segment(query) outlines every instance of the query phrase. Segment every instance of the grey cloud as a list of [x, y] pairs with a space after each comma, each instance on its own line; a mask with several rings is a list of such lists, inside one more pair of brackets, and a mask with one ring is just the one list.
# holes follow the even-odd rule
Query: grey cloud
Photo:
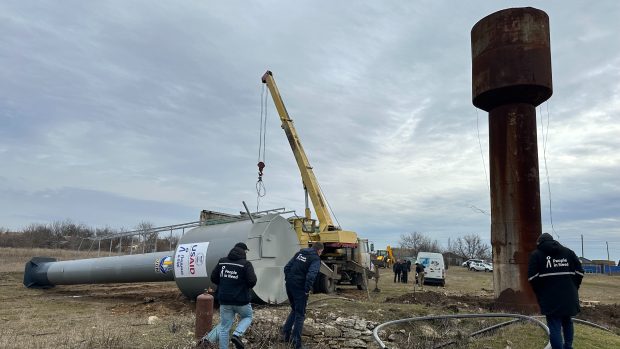
[[[484, 1], [451, 4], [429, 1], [413, 4], [376, 4], [312, 2], [283, 3], [276, 10], [268, 4], [187, 2], [171, 4], [141, 1], [94, 3], [75, 1], [61, 4], [4, 2], [0, 7], [0, 161], [3, 165], [0, 189], [15, 200], [14, 210], [0, 218], [14, 226], [61, 215], [86, 222], [141, 220], [142, 215], [162, 215], [162, 205], [170, 205], [169, 224], [196, 217], [196, 208], [217, 209], [235, 213], [244, 199], [254, 208], [262, 73], [271, 68], [318, 178], [344, 227], [367, 233], [380, 244], [395, 244], [403, 231], [426, 231], [444, 239], [457, 230], [488, 234], [489, 217], [471, 208], [487, 209], [489, 197], [482, 157], [488, 157], [487, 114], [471, 106], [470, 29], [477, 20], [503, 7], [524, 6], [519, 0], [500, 4]], [[620, 55], [614, 38], [620, 6], [611, 2], [592, 4], [568, 1], [558, 4], [536, 3], [550, 15], [555, 96], [541, 109], [544, 121], [550, 108], [547, 158], [557, 227], [573, 239], [578, 233], [571, 226], [607, 233], [608, 238], [620, 240], [620, 232], [609, 223], [618, 219], [613, 203], [620, 197], [614, 174], [619, 172], [616, 151], [620, 136], [614, 122], [619, 106], [618, 84]], [[303, 197], [298, 170], [270, 99], [269, 99], [265, 179], [269, 195], [261, 200], [260, 208], [283, 207], [303, 211]], [[97, 218], [70, 204], [69, 195], [107, 207], [106, 216]], [[57, 199], [59, 211], [52, 212], [24, 193], [48, 193]], [[541, 155], [541, 199], [544, 208], [547, 198], [543, 159]], [[140, 203], [133, 215], [118, 209], [136, 201]], [[543, 208], [545, 230], [549, 219]]]

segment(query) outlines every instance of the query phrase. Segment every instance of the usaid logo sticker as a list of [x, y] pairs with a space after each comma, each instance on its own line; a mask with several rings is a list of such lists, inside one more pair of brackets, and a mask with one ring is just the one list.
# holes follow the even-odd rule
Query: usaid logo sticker
[[174, 268], [175, 278], [188, 277], [207, 277], [206, 263], [208, 246], [209, 246], [209, 242], [196, 242], [198, 243], [180, 244], [177, 248], [174, 260]]

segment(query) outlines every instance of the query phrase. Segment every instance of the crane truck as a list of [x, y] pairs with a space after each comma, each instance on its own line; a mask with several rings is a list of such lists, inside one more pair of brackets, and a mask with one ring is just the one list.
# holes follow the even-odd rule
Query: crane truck
[[[325, 248], [321, 258], [322, 262], [319, 276], [315, 285], [315, 292], [330, 293], [334, 291], [337, 284], [344, 284], [355, 285], [359, 290], [367, 289], [368, 279], [373, 277], [378, 280], [378, 271], [372, 268], [367, 239], [361, 239], [355, 232], [344, 230], [334, 224], [314, 173], [293, 123], [284, 104], [271, 71], [267, 71], [262, 77], [262, 81], [269, 90], [280, 118], [281, 124], [289, 143], [301, 174], [305, 195], [305, 213], [303, 217], [294, 217], [290, 219], [302, 247], [307, 247], [313, 243], [319, 241], [323, 243]], [[308, 197], [312, 203], [317, 219], [312, 218], [310, 208], [308, 204]]]

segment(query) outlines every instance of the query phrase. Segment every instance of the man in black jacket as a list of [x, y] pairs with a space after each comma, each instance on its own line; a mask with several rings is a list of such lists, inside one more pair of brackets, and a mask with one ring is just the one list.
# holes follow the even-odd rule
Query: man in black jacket
[[401, 282], [403, 283], [407, 283], [408, 281], [408, 272], [410, 271], [410, 267], [407, 262], [406, 260], [402, 260], [401, 265]]
[[[528, 267], [528, 275], [529, 281], [536, 295], [542, 314], [545, 315], [550, 332], [550, 342], [553, 349], [571, 349], [574, 335], [572, 316], [580, 312], [578, 292], [584, 273], [584, 271], [578, 258], [573, 251], [563, 246], [548, 233], [544, 233], [537, 239], [537, 248], [530, 256]], [[562, 339], [562, 332], [565, 338]]]
[[210, 279], [214, 284], [218, 285], [217, 294], [220, 305], [220, 321], [219, 344], [220, 349], [228, 349], [229, 332], [235, 319], [235, 314], [239, 314], [240, 320], [233, 334], [231, 340], [236, 349], [243, 349], [244, 346], [240, 338], [250, 326], [252, 321], [251, 293], [250, 289], [256, 285], [257, 280], [252, 263], [246, 260], [246, 253], [249, 249], [245, 243], [240, 242], [236, 244], [227, 257], [221, 258], [211, 273]]
[[394, 283], [402, 281], [401, 280], [402, 265], [401, 260], [396, 260], [396, 261], [393, 266], [394, 278]]
[[325, 246], [320, 242], [315, 242], [311, 248], [306, 248], [302, 249], [294, 255], [284, 268], [286, 290], [291, 309], [286, 321], [282, 328], [282, 335], [285, 342], [291, 342], [296, 349], [302, 348], [301, 337], [305, 315], [307, 300], [321, 266], [320, 256]]

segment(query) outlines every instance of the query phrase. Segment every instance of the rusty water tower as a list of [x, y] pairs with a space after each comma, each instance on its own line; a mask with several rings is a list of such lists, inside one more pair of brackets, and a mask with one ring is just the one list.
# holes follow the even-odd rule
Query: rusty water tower
[[523, 312], [538, 311], [536, 299], [527, 279], [528, 256], [536, 248], [536, 241], [541, 232], [541, 216], [536, 121], [536, 107], [552, 96], [552, 85], [549, 18], [545, 12], [531, 7], [500, 10], [482, 19], [474, 25], [471, 31], [473, 105], [489, 113], [490, 181], [491, 203], [491, 242], [493, 251], [495, 299], [499, 306]]

